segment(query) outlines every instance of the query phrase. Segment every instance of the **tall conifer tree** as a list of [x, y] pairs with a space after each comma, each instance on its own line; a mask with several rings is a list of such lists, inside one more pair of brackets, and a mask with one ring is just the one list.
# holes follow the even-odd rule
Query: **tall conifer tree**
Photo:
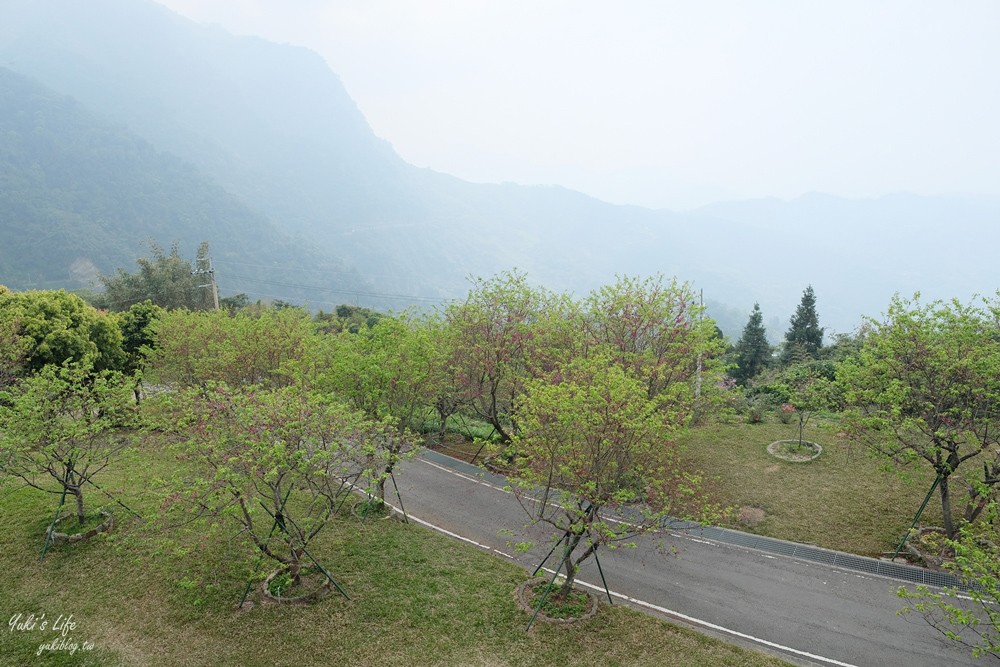
[[785, 336], [785, 342], [782, 354], [782, 363], [789, 364], [793, 362], [818, 358], [823, 339], [824, 329], [819, 326], [816, 308], [816, 299], [813, 289], [809, 284], [804, 292], [800, 303], [791, 319], [790, 327]]
[[735, 347], [737, 368], [732, 371], [733, 378], [742, 385], [755, 376], [769, 364], [771, 357], [771, 347], [767, 340], [762, 314], [758, 303], [756, 303], [740, 338]]

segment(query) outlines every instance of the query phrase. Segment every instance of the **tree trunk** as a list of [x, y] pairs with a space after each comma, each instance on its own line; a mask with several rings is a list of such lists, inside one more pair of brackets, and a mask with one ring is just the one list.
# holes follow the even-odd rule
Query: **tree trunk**
[[510, 443], [512, 440], [511, 436], [504, 428], [500, 421], [499, 417], [492, 413], [489, 418], [489, 423], [495, 428], [503, 443]]
[[85, 521], [85, 511], [84, 500], [82, 490], [80, 487], [75, 487], [68, 490], [75, 496], [76, 504], [76, 513], [79, 524], [83, 525]]
[[444, 415], [439, 409], [438, 413], [439, 419], [438, 442], [439, 444], [443, 444], [445, 440], [447, 429], [447, 422], [448, 416]]
[[571, 524], [566, 533], [567, 547], [564, 552], [563, 562], [560, 567], [565, 572], [566, 580], [556, 596], [561, 599], [565, 599], [571, 591], [579, 568], [579, 564], [589, 556], [592, 550], [588, 550], [576, 563], [572, 557], [583, 536], [589, 533], [589, 527], [597, 514], [598, 506], [589, 502], [587, 509], [583, 510], [582, 506], [578, 507], [584, 513], [580, 520]]
[[443, 444], [445, 439], [448, 419], [457, 410], [457, 402], [449, 397], [440, 397], [436, 402], [436, 408], [439, 419], [439, 425], [438, 440], [439, 444]]
[[301, 557], [304, 551], [303, 549], [293, 549], [291, 551], [290, 561], [288, 565], [289, 575], [294, 585], [299, 585], [301, 582]]
[[561, 566], [565, 574], [565, 581], [555, 597], [561, 599], [565, 599], [572, 590], [578, 570], [578, 566], [573, 561], [572, 556], [575, 550], [583, 536], [583, 532], [572, 534], [569, 539], [569, 543], [564, 552], [564, 557]]
[[939, 487], [942, 504], [944, 529], [947, 537], [954, 540], [957, 532], [955, 528], [953, 519], [948, 475], [942, 475]]
[[989, 503], [990, 496], [986, 495], [982, 495], [977, 492], [973, 491], [970, 495], [963, 518], [965, 523], [972, 523], [978, 518]]
[[1000, 463], [983, 463], [983, 483], [986, 487], [985, 493], [977, 483], [973, 482], [969, 487], [969, 493], [963, 518], [965, 523], [973, 523], [986, 508], [994, 496], [994, 489], [1000, 481]]

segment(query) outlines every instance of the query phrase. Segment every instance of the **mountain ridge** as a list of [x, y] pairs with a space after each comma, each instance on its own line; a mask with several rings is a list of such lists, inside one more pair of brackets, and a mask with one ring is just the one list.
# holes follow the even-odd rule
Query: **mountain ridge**
[[[130, 268], [148, 240], [167, 245], [175, 242], [192, 252], [203, 239], [208, 241], [221, 261], [234, 257], [260, 261], [290, 261], [294, 257], [306, 257], [340, 273], [345, 267], [332, 258], [308, 250], [214, 184], [202, 178], [197, 169], [174, 156], [159, 151], [124, 128], [94, 116], [71, 97], [53, 91], [0, 66], [0, 226], [5, 240], [0, 252], [0, 281], [15, 289], [47, 287], [82, 287], [94, 284], [99, 273], [109, 274], [119, 267]], [[352, 290], [372, 288], [355, 276], [343, 283]], [[253, 286], [229, 280], [229, 293], [248, 291]], [[280, 276], [273, 268], [264, 273]]]
[[725, 332], [737, 336], [754, 301], [761, 302], [766, 322], [789, 317], [807, 283], [815, 286], [822, 325], [842, 333], [854, 329], [863, 314], [878, 316], [893, 293], [920, 290], [935, 298], [994, 291], [996, 282], [988, 268], [968, 259], [973, 248], [946, 247], [935, 237], [942, 232], [978, 239], [975, 248], [999, 242], [1000, 203], [990, 198], [890, 196], [873, 200], [852, 200], [817, 194], [794, 199], [718, 204], [683, 212], [610, 204], [562, 187], [472, 183], [405, 163], [386, 142], [375, 135], [340, 81], [319, 56], [307, 50], [229, 34], [216, 26], [200, 26], [144, 0], [96, 0], [85, 5], [67, 0], [11, 0], [0, 12], [0, 59], [57, 91], [77, 97], [93, 112], [123, 123], [158, 149], [190, 163], [258, 215], [269, 220], [306, 248], [337, 257], [371, 287], [357, 292], [405, 295], [425, 301], [462, 296], [469, 277], [517, 267], [552, 289], [584, 292], [623, 274], [666, 273], [703, 288]]

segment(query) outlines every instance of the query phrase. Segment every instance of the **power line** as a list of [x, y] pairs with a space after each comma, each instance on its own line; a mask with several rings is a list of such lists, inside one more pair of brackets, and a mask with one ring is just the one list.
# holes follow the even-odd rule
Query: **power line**
[[309, 267], [287, 267], [270, 264], [265, 264], [251, 263], [227, 259], [222, 259], [215, 262], [219, 264], [234, 265], [256, 268], [262, 268], [281, 271], [302, 271], [336, 275], [351, 274], [357, 274], [356, 270], [331, 270]]
[[[336, 307], [341, 305], [345, 305], [345, 301], [331, 301], [319, 299], [305, 299], [303, 305], [307, 307], [320, 306], [325, 306]], [[289, 298], [288, 295], [277, 295], [245, 290], [240, 293], [255, 297], [276, 300], [285, 301]], [[361, 305], [356, 302], [350, 305]]]
[[191, 271], [192, 276], [208, 275], [210, 280], [209, 284], [197, 286], [200, 288], [210, 287], [212, 296], [213, 298], [214, 310], [219, 311], [219, 302], [218, 289], [213, 265], [211, 256], [208, 259], [208, 269], [203, 269], [199, 268]]
[[387, 271], [383, 272], [378, 272], [367, 270], [363, 275], [355, 269], [349, 269], [337, 270], [314, 267], [298, 266], [284, 266], [273, 264], [265, 264], [245, 262], [236, 260], [226, 259], [216, 260], [216, 264], [221, 264], [241, 266], [266, 269], [283, 272], [295, 271], [319, 274], [324, 275], [353, 275], [366, 278], [377, 276], [394, 276], [398, 274]]
[[[260, 298], [285, 301], [289, 295], [278, 295], [268, 294], [246, 290], [241, 292], [241, 293], [254, 296]], [[333, 306], [343, 305], [344, 304], [332, 301], [320, 300], [306, 300], [306, 305], [320, 305], [318, 304]]]
[[438, 297], [426, 297], [411, 295], [383, 293], [341, 289], [312, 285], [308, 285], [241, 276], [229, 274], [229, 277], [234, 280], [241, 280], [261, 283], [271, 285], [301, 289], [311, 289], [331, 293], [374, 298], [398, 299], [422, 302], [440, 303], [455, 300]]

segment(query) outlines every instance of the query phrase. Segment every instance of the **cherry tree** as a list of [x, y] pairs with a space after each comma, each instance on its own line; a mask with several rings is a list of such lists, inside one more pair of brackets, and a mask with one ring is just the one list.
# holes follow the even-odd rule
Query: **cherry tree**
[[697, 504], [698, 478], [681, 472], [672, 436], [681, 428], [675, 414], [661, 410], [659, 402], [648, 397], [648, 387], [607, 356], [600, 354], [575, 360], [554, 376], [529, 381], [518, 409], [523, 432], [514, 439], [515, 456], [509, 477], [516, 496], [531, 519], [551, 526], [559, 555], [558, 567], [566, 578], [557, 596], [565, 597], [571, 590], [581, 564], [594, 555], [600, 546], [615, 546], [659, 527], [669, 514], [683, 514]]
[[502, 440], [508, 443], [517, 431], [515, 404], [523, 393], [526, 381], [546, 370], [555, 367], [568, 350], [564, 339], [572, 336], [570, 305], [566, 298], [529, 285], [524, 273], [502, 273], [488, 280], [476, 279], [466, 300], [447, 309], [445, 316], [450, 357], [448, 365], [457, 395], [457, 402], [494, 427]]
[[[1000, 306], [996, 300], [969, 305], [957, 301], [921, 303], [918, 295], [912, 301], [894, 297], [883, 321], [870, 320], [861, 351], [841, 364], [837, 377], [850, 408], [847, 414], [850, 431], [874, 453], [902, 465], [924, 465], [936, 473], [946, 535], [953, 540], [958, 533], [953, 504], [953, 477], [967, 487], [965, 511], [960, 515], [961, 522], [974, 521], [993, 498], [1000, 479]], [[970, 474], [956, 475], [961, 468]]]
[[325, 527], [359, 481], [375, 478], [385, 456], [382, 444], [393, 434], [390, 425], [371, 421], [362, 414], [329, 397], [304, 391], [299, 385], [271, 389], [251, 388], [236, 390], [218, 384], [203, 391], [193, 390], [186, 393], [187, 419], [192, 435], [183, 457], [194, 466], [195, 476], [185, 476], [164, 506], [196, 511], [211, 521], [231, 520], [259, 552], [280, 564], [294, 583], [299, 583], [302, 567], [313, 559], [307, 547]]
[[86, 367], [46, 365], [35, 374], [21, 380], [0, 395], [0, 470], [37, 490], [74, 498], [76, 517], [80, 525], [85, 524], [87, 488], [94, 485], [93, 479], [112, 465], [131, 445], [135, 428], [139, 425], [139, 418], [132, 394], [132, 379], [113, 371], [95, 372]]

